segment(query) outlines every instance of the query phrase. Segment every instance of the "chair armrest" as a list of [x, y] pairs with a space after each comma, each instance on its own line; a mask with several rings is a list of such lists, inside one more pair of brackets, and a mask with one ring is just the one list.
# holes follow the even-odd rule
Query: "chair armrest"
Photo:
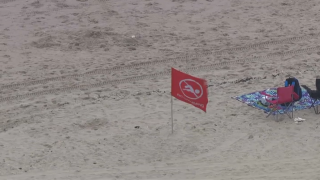
[[293, 92], [293, 99], [295, 100], [299, 99], [299, 95], [297, 93]]

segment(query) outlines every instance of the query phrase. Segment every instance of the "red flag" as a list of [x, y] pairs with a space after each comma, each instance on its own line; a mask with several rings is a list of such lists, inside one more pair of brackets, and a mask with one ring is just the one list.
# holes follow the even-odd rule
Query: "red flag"
[[196, 107], [206, 112], [206, 107], [208, 103], [208, 99], [207, 86], [206, 80], [195, 77], [192, 76], [172, 68], [172, 76], [171, 95], [176, 98], [187, 103], [191, 104]]

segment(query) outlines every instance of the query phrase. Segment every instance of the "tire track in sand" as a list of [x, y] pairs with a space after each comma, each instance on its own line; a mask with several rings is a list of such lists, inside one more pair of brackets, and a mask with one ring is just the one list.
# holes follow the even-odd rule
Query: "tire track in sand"
[[[52, 89], [25, 94], [21, 95], [6, 97], [0, 99], [0, 103], [3, 102], [37, 96], [51, 94], [66, 92], [81, 89], [86, 89], [99, 87], [107, 85], [114, 85], [126, 83], [131, 83], [135, 81], [143, 80], [152, 78], [156, 78], [160, 76], [165, 77], [163, 76], [168, 76], [171, 74], [171, 70], [166, 70], [168, 71], [163, 71], [158, 73], [152, 74], [148, 74], [139, 76], [135, 76], [124, 79], [122, 79], [106, 81], [98, 83], [86, 85], [79, 85], [54, 89]], [[184, 69], [181, 71], [192, 72], [198, 72], [215, 68], [219, 66], [224, 66], [233, 65], [238, 63], [253, 62], [251, 61], [262, 60], [268, 60], [269, 58], [282, 57], [290, 55], [302, 54], [303, 53], [308, 53], [320, 50], [320, 46], [315, 47], [284, 52], [280, 52], [271, 54], [264, 56], [250, 58], [246, 59], [242, 59], [233, 61], [218, 63], [213, 64], [209, 65], [200, 66], [189, 68]]]
[[[281, 44], [317, 38], [320, 36], [320, 33], [312, 34], [313, 35], [295, 37], [287, 38], [280, 40], [269, 41], [253, 44], [246, 46], [234, 48], [226, 49], [219, 51], [215, 52], [211, 51], [204, 51], [206, 52], [191, 55], [181, 56], [173, 58], [163, 59], [154, 61], [150, 61], [123, 66], [119, 66], [107, 69], [98, 69], [81, 74], [74, 74], [56, 77], [49, 78], [38, 80], [33, 81], [23, 82], [7, 85], [1, 85], [0, 89], [15, 88], [21, 86], [29, 86], [39, 84], [44, 84], [51, 81], [61, 81], [78, 77], [82, 77], [94, 75], [99, 74], [108, 74], [115, 71], [119, 71], [126, 70], [139, 67], [144, 67], [158, 64], [162, 64], [174, 62], [189, 61], [192, 59], [205, 57], [213, 55], [217, 55], [228, 54], [239, 51], [247, 50], [252, 49], [259, 47], [264, 47], [272, 45], [276, 45]], [[215, 66], [228, 65], [232, 63], [217, 63]]]

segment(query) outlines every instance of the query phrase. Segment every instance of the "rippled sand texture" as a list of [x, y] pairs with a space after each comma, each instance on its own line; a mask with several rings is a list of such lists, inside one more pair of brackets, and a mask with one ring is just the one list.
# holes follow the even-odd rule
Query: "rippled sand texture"
[[[297, 77], [301, 83], [314, 88], [315, 76], [320, 74], [320, 31], [319, 27], [320, 13], [320, 2], [316, 0], [303, 1], [291, 0], [92, 0], [48, 0], [34, 1], [0, 0], [0, 179], [11, 180], [79, 180], [126, 179], [130, 180], [203, 179], [223, 180], [228, 179], [258, 180], [315, 179], [320, 178], [320, 137], [318, 128], [320, 115], [315, 115], [311, 108], [294, 114], [307, 120], [298, 124], [284, 116], [278, 121], [268, 117], [262, 112], [230, 98], [234, 96], [283, 85], [285, 78], [289, 75]], [[207, 79], [209, 86], [209, 102], [206, 114], [190, 105], [174, 100], [174, 135], [171, 134], [170, 111], [170, 70], [171, 66], [195, 76]]]

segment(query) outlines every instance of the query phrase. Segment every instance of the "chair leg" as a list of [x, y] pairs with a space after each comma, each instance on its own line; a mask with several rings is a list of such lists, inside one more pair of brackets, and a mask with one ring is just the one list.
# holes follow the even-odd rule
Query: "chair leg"
[[318, 114], [318, 108], [314, 106], [313, 107], [313, 108], [315, 112], [315, 114]]
[[[284, 113], [289, 117], [289, 119], [293, 118], [290, 116], [290, 112], [285, 111]], [[292, 114], [292, 116], [293, 116], [293, 115]]]
[[310, 107], [311, 108], [312, 107], [317, 115], [317, 111], [314, 105], [315, 104], [315, 100], [313, 98], [311, 102], [312, 102], [312, 103]]
[[316, 107], [315, 104], [317, 100], [318, 99], [314, 99], [313, 101], [312, 99], [312, 103], [311, 108], [312, 106], [315, 112], [315, 114], [319, 114], [320, 112], [319, 111], [318, 104]]
[[[275, 120], [279, 120], [279, 116], [280, 112], [278, 108], [277, 110], [278, 106], [275, 108], [271, 108], [271, 110], [266, 117], [267, 119], [272, 113], [274, 116]], [[292, 117], [290, 116], [290, 112], [288, 112], [289, 109], [291, 105], [287, 106], [283, 109], [282, 109], [284, 113], [284, 114], [288, 115], [288, 116], [291, 120], [293, 116], [293, 111], [292, 113]]]
[[[269, 113], [266, 117], [267, 118], [272, 114], [277, 112], [278, 111], [276, 106], [276, 108], [272, 107], [274, 108], [270, 108], [270, 112]], [[278, 114], [279, 113], [273, 115], [276, 115], [277, 118]]]
[[273, 116], [274, 120], [278, 121], [278, 114], [279, 114], [277, 110], [274, 110], [273, 112]]
[[267, 116], [265, 117], [267, 118], [273, 113], [276, 111], [271, 110]]
[[[286, 106], [283, 108], [282, 109], [284, 114], [285, 114], [291, 119], [293, 119], [294, 115], [294, 103], [290, 103], [290, 104]], [[280, 110], [279, 112], [278, 106], [270, 108], [270, 111], [266, 117], [267, 118], [272, 114], [274, 114], [275, 117], [276, 115], [276, 120], [278, 120], [278, 115], [280, 114]], [[290, 113], [290, 109], [291, 107], [291, 111]], [[275, 114], [276, 112], [278, 114]]]
[[[283, 110], [286, 115], [287, 113], [287, 115], [291, 120], [293, 117], [293, 104], [292, 103], [286, 106], [285, 107]], [[290, 115], [290, 111], [289, 113], [290, 107], [292, 107], [291, 113], [291, 117]]]

